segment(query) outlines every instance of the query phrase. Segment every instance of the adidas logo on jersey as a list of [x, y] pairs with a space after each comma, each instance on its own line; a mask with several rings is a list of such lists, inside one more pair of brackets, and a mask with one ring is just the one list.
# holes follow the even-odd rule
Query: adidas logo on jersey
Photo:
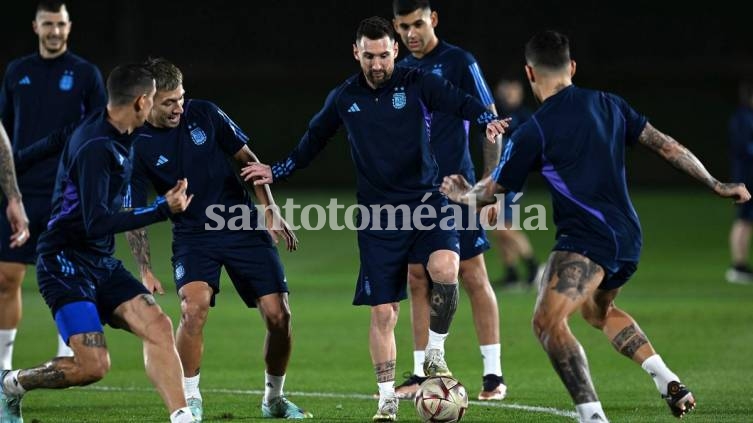
[[348, 113], [352, 113], [359, 112], [361, 111], [357, 104], [357, 103], [354, 102], [350, 107], [348, 110]]
[[31, 85], [31, 80], [29, 76], [27, 75], [26, 75], [17, 83], [20, 85]]
[[165, 157], [161, 155], [160, 155], [156, 163], [157, 168], [158, 167], [163, 165], [167, 163], [169, 160]]

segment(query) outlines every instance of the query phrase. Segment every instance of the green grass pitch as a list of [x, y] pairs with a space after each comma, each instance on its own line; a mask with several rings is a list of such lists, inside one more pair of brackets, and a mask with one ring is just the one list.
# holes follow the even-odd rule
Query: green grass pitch
[[[690, 422], [750, 422], [753, 408], [753, 326], [753, 287], [729, 285], [722, 278], [728, 262], [727, 235], [733, 212], [730, 204], [699, 189], [674, 192], [641, 192], [633, 197], [644, 227], [644, 249], [639, 271], [619, 296], [617, 304], [632, 313], [668, 364], [696, 394], [699, 407], [685, 419]], [[377, 404], [370, 396], [377, 389], [367, 347], [368, 308], [350, 306], [358, 263], [356, 236], [351, 231], [298, 231], [302, 247], [295, 253], [281, 252], [290, 286], [294, 333], [294, 349], [285, 387], [290, 399], [313, 412], [318, 422], [369, 422]], [[205, 421], [262, 421], [260, 410], [264, 366], [262, 359], [263, 327], [257, 311], [245, 309], [226, 279], [205, 331], [206, 340], [201, 379], [205, 403]], [[472, 402], [464, 422], [573, 422], [571, 401], [530, 329], [534, 292], [497, 292], [500, 306], [504, 373], [509, 387], [508, 399], [494, 405]], [[26, 422], [166, 422], [169, 416], [144, 374], [140, 343], [132, 335], [107, 328], [106, 332], [113, 367], [105, 379], [93, 386], [62, 391], [34, 391], [24, 398], [24, 411]], [[674, 422], [648, 376], [637, 366], [614, 351], [607, 340], [575, 316], [572, 327], [587, 352], [595, 386], [611, 422]], [[37, 291], [32, 270], [24, 282], [24, 316], [16, 344], [14, 366], [33, 366], [48, 359], [55, 349], [53, 320]], [[456, 375], [474, 399], [481, 383], [481, 362], [467, 300], [463, 295], [447, 344], [447, 360]], [[157, 299], [177, 325], [179, 314], [171, 277], [169, 223], [150, 228], [154, 267], [169, 293]], [[413, 368], [407, 302], [403, 302], [398, 327], [398, 374]], [[278, 204], [291, 196], [300, 204], [327, 204], [331, 195], [278, 191]], [[545, 258], [553, 242], [554, 232], [550, 223], [549, 230], [529, 233], [540, 260]], [[486, 254], [491, 279], [497, 278], [503, 273], [494, 249]], [[399, 421], [419, 422], [411, 402], [401, 402]], [[119, 236], [118, 257], [135, 269], [123, 237]], [[540, 201], [550, 207], [544, 194], [535, 192], [523, 199], [527, 203]], [[348, 205], [353, 197], [348, 193], [332, 193]]]

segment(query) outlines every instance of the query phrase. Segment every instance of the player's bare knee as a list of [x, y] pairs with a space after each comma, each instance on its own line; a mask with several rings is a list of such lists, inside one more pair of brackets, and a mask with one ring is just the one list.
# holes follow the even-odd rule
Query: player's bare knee
[[110, 371], [111, 364], [108, 352], [103, 352], [90, 357], [85, 360], [79, 360], [80, 376], [80, 385], [86, 385], [100, 381]]
[[560, 317], [545, 312], [541, 312], [537, 310], [534, 314], [532, 322], [533, 331], [536, 336], [541, 342], [545, 344], [554, 337], [556, 337], [563, 331], [567, 331], [567, 327], [566, 320]]
[[288, 308], [281, 308], [272, 311], [265, 314], [265, 319], [268, 330], [272, 332], [288, 332], [290, 329], [291, 314]]
[[372, 324], [373, 324], [380, 328], [394, 328], [397, 322], [398, 317], [398, 313], [397, 306], [390, 304], [383, 304], [372, 307]]
[[154, 344], [165, 344], [163, 343], [173, 344], [174, 342], [172, 321], [170, 319], [164, 312], [159, 311], [159, 313], [152, 317], [145, 327], [145, 331], [143, 339], [146, 342]]
[[459, 260], [457, 255], [445, 255], [441, 257], [432, 258], [427, 265], [427, 270], [431, 278], [435, 282], [445, 282], [443, 283], [457, 281], [458, 276]]
[[610, 308], [605, 308], [600, 306], [590, 301], [588, 301], [582, 306], [581, 310], [581, 314], [585, 321], [590, 325], [595, 328], [599, 329], [603, 329], [606, 323], [606, 317]]
[[14, 297], [18, 294], [21, 288], [21, 283], [23, 278], [20, 278], [15, 275], [10, 275], [0, 271], [0, 298]]
[[203, 326], [206, 321], [209, 309], [209, 304], [203, 301], [196, 301], [187, 297], [184, 297], [181, 303], [182, 319], [182, 323], [194, 326]]

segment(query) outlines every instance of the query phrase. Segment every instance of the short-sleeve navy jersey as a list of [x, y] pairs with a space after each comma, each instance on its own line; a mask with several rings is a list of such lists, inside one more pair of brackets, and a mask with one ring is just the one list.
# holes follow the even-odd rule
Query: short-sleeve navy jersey
[[739, 107], [731, 118], [729, 124], [730, 149], [732, 168], [732, 175], [733, 181], [745, 183], [749, 186], [753, 185], [753, 108], [747, 107]]
[[[489, 106], [493, 104], [493, 97], [474, 56], [470, 53], [458, 47], [440, 40], [434, 49], [420, 59], [412, 55], [408, 55], [397, 64], [402, 66], [416, 67], [428, 72], [444, 77], [454, 85], [477, 98], [482, 104]], [[439, 176], [444, 177], [453, 174], [461, 174], [471, 182], [475, 182], [475, 174], [468, 146], [469, 121], [448, 113], [440, 112], [433, 112], [430, 133], [431, 144], [434, 151], [439, 168]]]
[[46, 231], [40, 235], [37, 252], [42, 255], [66, 248], [73, 248], [86, 253], [97, 255], [112, 255], [114, 251], [114, 233], [135, 229], [168, 218], [170, 209], [161, 197], [152, 206], [122, 212], [123, 198], [132, 170], [128, 155], [134, 134], [122, 134], [108, 122], [106, 109], [88, 116], [73, 133], [70, 140], [65, 146], [58, 168], [52, 203], [52, 213]]
[[175, 233], [204, 231], [206, 223], [217, 225], [207, 217], [206, 208], [212, 205], [224, 205], [225, 213], [213, 208], [215, 213], [227, 220], [240, 214], [236, 209], [230, 212], [231, 207], [244, 204], [253, 207], [250, 197], [241, 185], [231, 165], [232, 158], [249, 140], [245, 133], [218, 107], [211, 102], [193, 99], [185, 102], [180, 124], [175, 128], [157, 128], [148, 124], [138, 130], [139, 135], [135, 140], [132, 148], [134, 171], [127, 206], [145, 206], [147, 182], [151, 183], [157, 193], [162, 195], [176, 184], [177, 180], [184, 177], [188, 179], [188, 194], [195, 193], [194, 198], [186, 211], [172, 216]]
[[393, 74], [385, 85], [376, 89], [369, 87], [361, 73], [351, 77], [329, 94], [322, 110], [315, 115], [300, 142], [286, 160], [273, 166], [274, 179], [287, 178], [294, 170], [305, 168], [341, 126], [345, 126], [357, 174], [357, 199], [360, 204], [417, 204], [426, 192], [438, 192], [438, 168], [429, 141], [432, 112], [439, 111], [455, 115], [478, 124], [485, 124], [495, 118], [481, 102], [455, 87], [445, 79], [415, 68], [395, 67]]
[[[107, 101], [102, 77], [97, 67], [73, 53], [67, 52], [53, 59], [44, 59], [37, 53], [13, 61], [8, 65], [0, 94], [0, 115], [3, 123], [11, 138], [14, 151], [18, 151], [58, 129], [79, 121], [87, 114], [104, 106]], [[58, 156], [38, 162], [27, 171], [19, 175], [18, 181], [21, 192], [27, 195], [50, 195], [53, 189]]]
[[642, 241], [639, 221], [628, 194], [625, 172], [625, 146], [636, 143], [647, 122], [645, 117], [637, 113], [621, 98], [612, 94], [569, 86], [547, 99], [528, 121], [515, 132], [504, 150], [500, 164], [493, 174], [499, 184], [510, 191], [521, 191], [529, 170], [539, 170], [547, 181], [551, 192], [558, 242], [568, 238], [579, 245], [586, 245], [594, 256], [610, 260], [638, 260]]

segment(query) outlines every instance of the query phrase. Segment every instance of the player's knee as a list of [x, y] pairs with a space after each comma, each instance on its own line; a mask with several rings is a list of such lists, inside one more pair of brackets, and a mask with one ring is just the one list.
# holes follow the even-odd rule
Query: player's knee
[[563, 319], [544, 312], [537, 311], [534, 314], [532, 325], [534, 333], [539, 340], [543, 343], [547, 343], [552, 337], [556, 337], [562, 330], [567, 330], [566, 322]]
[[208, 314], [209, 304], [202, 301], [197, 301], [186, 298], [181, 301], [182, 319], [183, 323], [188, 324], [203, 325], [205, 322]]
[[159, 344], [160, 343], [174, 343], [173, 334], [173, 327], [172, 322], [168, 316], [164, 312], [160, 311], [147, 326], [146, 336], [145, 340], [151, 342]]
[[427, 266], [427, 270], [432, 280], [436, 282], [451, 282], [456, 281], [458, 276], [459, 260], [458, 256], [455, 254], [445, 254], [438, 257], [432, 257]]
[[21, 283], [24, 278], [11, 272], [4, 271], [0, 271], [0, 297], [8, 297], [17, 295], [21, 288]]
[[281, 308], [280, 309], [269, 312], [265, 315], [265, 318], [267, 325], [268, 330], [275, 332], [287, 332], [290, 328], [291, 314], [289, 309]]
[[394, 328], [396, 325], [398, 317], [398, 312], [397, 307], [392, 304], [383, 304], [376, 306], [372, 307], [372, 324], [373, 324], [380, 328]]
[[411, 292], [412, 296], [419, 294], [424, 293], [428, 291], [428, 280], [422, 265], [419, 269], [415, 269], [409, 268], [408, 277], [408, 285]]
[[105, 375], [109, 372], [111, 364], [110, 361], [109, 354], [106, 353], [100, 354], [93, 358], [81, 363], [81, 376], [80, 385], [86, 385], [97, 382], [103, 379]]

